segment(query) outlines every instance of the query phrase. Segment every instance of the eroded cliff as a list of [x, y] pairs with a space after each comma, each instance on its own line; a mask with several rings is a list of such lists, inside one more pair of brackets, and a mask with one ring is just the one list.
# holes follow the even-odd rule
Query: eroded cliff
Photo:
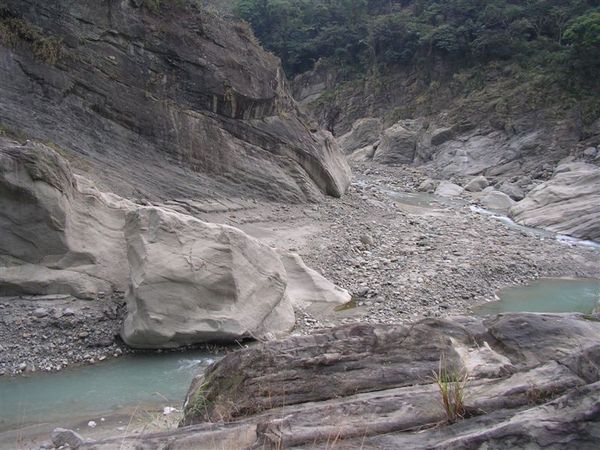
[[292, 201], [317, 200], [323, 193], [339, 197], [349, 184], [349, 169], [330, 135], [309, 127], [290, 97], [278, 59], [261, 49], [249, 29], [240, 24], [228, 21], [192, 2], [128, 0], [124, 1], [7, 0], [0, 7], [0, 121], [4, 133], [44, 141], [63, 151], [77, 170], [92, 178], [103, 188], [123, 195], [150, 199], [195, 198], [210, 199], [265, 198]]

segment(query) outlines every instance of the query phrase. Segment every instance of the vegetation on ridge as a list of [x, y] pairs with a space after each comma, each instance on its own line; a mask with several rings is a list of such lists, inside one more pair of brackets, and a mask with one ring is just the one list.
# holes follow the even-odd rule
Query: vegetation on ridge
[[375, 65], [390, 66], [431, 63], [440, 60], [462, 66], [497, 60], [522, 59], [538, 56], [536, 62], [556, 62], [588, 71], [600, 71], [600, 0], [492, 0], [237, 0], [237, 14], [251, 23], [257, 36], [266, 48], [279, 55], [288, 74], [293, 75], [309, 70], [319, 58], [329, 58], [350, 71], [363, 71]]

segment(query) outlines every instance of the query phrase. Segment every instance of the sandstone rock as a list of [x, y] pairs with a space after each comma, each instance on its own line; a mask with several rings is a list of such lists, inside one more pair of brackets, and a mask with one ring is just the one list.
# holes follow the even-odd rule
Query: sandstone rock
[[481, 197], [479, 201], [484, 208], [498, 212], [507, 213], [508, 211], [516, 202], [510, 198], [507, 194], [494, 190], [493, 190], [486, 193]]
[[29, 143], [22, 145], [0, 137], [0, 254], [18, 262], [1, 276], [5, 287], [18, 290], [19, 283], [23, 293], [35, 294], [66, 293], [89, 298], [101, 291], [108, 292], [114, 287], [123, 289], [127, 286], [128, 272], [123, 231], [126, 212], [134, 208], [134, 204], [114, 195], [101, 193], [87, 180], [73, 175], [69, 164], [51, 148], [39, 143]]
[[368, 162], [372, 160], [376, 151], [376, 147], [370, 144], [369, 146], [356, 150], [349, 155], [347, 157], [349, 161], [358, 162]]
[[525, 196], [524, 192], [519, 186], [513, 183], [503, 182], [497, 189], [499, 191], [504, 193], [514, 200], [518, 201], [522, 200]]
[[341, 196], [349, 185], [350, 173], [344, 157], [332, 136], [310, 126], [292, 99], [279, 60], [262, 49], [244, 26], [183, 2], [160, 2], [160, 13], [153, 12], [146, 2], [102, 2], [82, 0], [75, 6], [63, 0], [53, 2], [8, 0], [2, 4], [9, 15], [60, 43], [61, 56], [53, 65], [35, 56], [29, 44], [0, 46], [0, 120], [8, 128], [24, 131], [32, 139], [53, 142], [82, 167], [93, 181], [124, 197], [142, 197], [157, 201], [177, 197], [200, 199], [265, 198], [296, 202], [319, 199], [325, 194]]
[[435, 191], [435, 195], [446, 197], [454, 197], [459, 196], [464, 192], [464, 188], [448, 181], [444, 181], [440, 182], [440, 183]]
[[516, 221], [524, 225], [542, 228], [558, 233], [564, 234], [583, 239], [600, 240], [600, 168], [591, 164], [581, 163], [569, 163], [558, 167], [553, 178], [532, 190], [526, 198], [510, 209], [510, 216]]
[[406, 124], [400, 122], [387, 129], [383, 133], [381, 142], [374, 155], [374, 161], [384, 164], [410, 164], [414, 161], [416, 150], [418, 136], [417, 132], [407, 127]]
[[111, 284], [106, 281], [92, 277], [83, 273], [67, 270], [53, 270], [42, 266], [29, 264], [0, 268], [0, 296], [44, 295], [61, 294], [67, 294], [80, 299], [95, 299], [99, 292], [112, 290]]
[[593, 158], [596, 156], [597, 150], [595, 147], [587, 147], [583, 152], [584, 157]]
[[421, 183], [418, 188], [419, 192], [434, 193], [439, 183], [434, 180], [428, 178]]
[[173, 347], [205, 341], [226, 341], [254, 337], [259, 338], [267, 333], [281, 334], [289, 331], [294, 326], [294, 314], [290, 302], [284, 295], [286, 284], [285, 270], [275, 251], [237, 229], [223, 225], [208, 224], [189, 216], [149, 207], [139, 209], [129, 214], [125, 231], [131, 275], [131, 283], [127, 298], [128, 310], [122, 333], [123, 340], [130, 346], [138, 348], [154, 348]]
[[427, 163], [426, 165], [440, 171], [441, 175], [447, 178], [455, 175], [468, 176], [472, 176], [480, 174], [486, 171], [490, 168], [502, 163], [503, 159], [507, 157], [507, 153], [510, 158], [514, 152], [508, 151], [499, 151], [498, 144], [502, 133], [498, 132], [483, 135], [478, 134], [472, 135], [468, 135], [461, 139], [449, 140], [435, 147], [435, 153], [431, 155], [431, 162]]
[[452, 128], [440, 128], [435, 130], [434, 130], [431, 136], [431, 144], [434, 146], [438, 146], [453, 138], [454, 132]]
[[465, 186], [465, 190], [469, 191], [470, 192], [480, 192], [482, 191], [489, 186], [489, 183], [487, 179], [483, 176], [478, 176], [474, 178]]
[[356, 121], [353, 125], [351, 131], [345, 134], [338, 139], [339, 144], [344, 153], [349, 154], [353, 153], [354, 151], [365, 147], [374, 143], [380, 139], [383, 128], [383, 124], [380, 118], [364, 118]]
[[506, 163], [502, 163], [495, 166], [485, 171], [485, 174], [492, 177], [497, 176], [504, 175], [508, 173], [512, 173], [517, 172], [521, 169], [521, 162], [514, 160], [516, 161], [511, 161]]
[[53, 444], [55, 448], [61, 448], [67, 446], [68, 448], [77, 449], [84, 443], [84, 439], [79, 434], [74, 431], [68, 429], [60, 428], [55, 428], [52, 432], [51, 438]]
[[345, 290], [338, 287], [317, 272], [306, 265], [298, 254], [281, 250], [277, 250], [284, 265], [287, 277], [287, 282], [286, 295], [294, 306], [306, 311], [315, 316], [320, 318], [333, 313], [336, 306], [345, 304], [351, 300], [350, 294]]

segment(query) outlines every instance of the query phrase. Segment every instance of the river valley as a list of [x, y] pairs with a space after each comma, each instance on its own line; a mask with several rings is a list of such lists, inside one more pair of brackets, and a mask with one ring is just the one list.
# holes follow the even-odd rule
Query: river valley
[[[600, 250], [583, 242], [559, 240], [544, 231], [524, 229], [473, 208], [468, 197], [449, 199], [415, 192], [424, 175], [412, 168], [359, 167], [349, 193], [341, 200], [330, 199], [315, 205], [287, 205], [267, 203], [231, 213], [206, 213], [201, 219], [236, 226], [270, 245], [298, 252], [311, 266], [353, 294], [352, 306], [321, 318], [297, 309], [295, 334], [308, 334], [324, 328], [353, 323], [408, 324], [427, 317], [445, 318], [457, 315], [494, 313], [507, 311], [592, 312], [600, 294], [600, 264]], [[161, 408], [168, 406], [180, 409], [185, 390], [193, 374], [218, 356], [205, 352], [129, 355], [124, 346], [125, 356], [114, 359], [114, 348], [110, 348], [109, 359], [97, 365], [88, 364], [56, 374], [29, 373], [25, 378], [3, 377], [0, 381], [0, 396], [3, 405], [1, 442], [5, 446], [17, 438], [24, 449], [30, 441], [37, 445], [57, 425], [71, 425], [87, 437], [100, 437], [107, 433], [142, 431], [147, 424], [127, 427], [134, 410], [139, 409], [135, 416], [161, 417]], [[24, 316], [19, 326], [20, 334], [38, 335], [38, 328], [44, 325], [44, 319]], [[59, 360], [63, 353], [59, 350], [42, 352], [47, 361]], [[36, 359], [27, 360], [27, 352], [14, 362], [13, 370], [18, 371], [17, 362], [36, 366]], [[528, 283], [543, 278], [589, 279], [590, 281], [551, 280]], [[6, 333], [2, 345], [10, 348], [12, 333]], [[10, 302], [4, 302], [4, 312], [11, 312]], [[98, 426], [92, 429], [85, 424], [92, 419]]]

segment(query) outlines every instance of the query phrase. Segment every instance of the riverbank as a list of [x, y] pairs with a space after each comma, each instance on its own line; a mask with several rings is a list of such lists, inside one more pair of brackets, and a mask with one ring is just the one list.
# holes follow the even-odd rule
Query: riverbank
[[[269, 203], [229, 213], [205, 213], [197, 216], [203, 220], [235, 226], [270, 245], [298, 252], [308, 265], [355, 296], [355, 307], [326, 318], [316, 317], [298, 310], [295, 333], [306, 334], [318, 329], [354, 322], [403, 324], [427, 317], [445, 317], [469, 312], [473, 306], [494, 300], [498, 289], [542, 278], [600, 278], [600, 250], [583, 246], [572, 246], [540, 234], [509, 226], [489, 216], [471, 210], [469, 197], [454, 199], [437, 198], [417, 192], [417, 187], [426, 177], [418, 169], [402, 167], [358, 166], [354, 168], [355, 179], [346, 196], [341, 199], [326, 198], [322, 203], [293, 205]], [[74, 365], [91, 364], [130, 352], [117, 338], [123, 315], [123, 292], [114, 296], [91, 301], [82, 301], [66, 296], [0, 299], [2, 318], [0, 322], [0, 375], [60, 370]]]

